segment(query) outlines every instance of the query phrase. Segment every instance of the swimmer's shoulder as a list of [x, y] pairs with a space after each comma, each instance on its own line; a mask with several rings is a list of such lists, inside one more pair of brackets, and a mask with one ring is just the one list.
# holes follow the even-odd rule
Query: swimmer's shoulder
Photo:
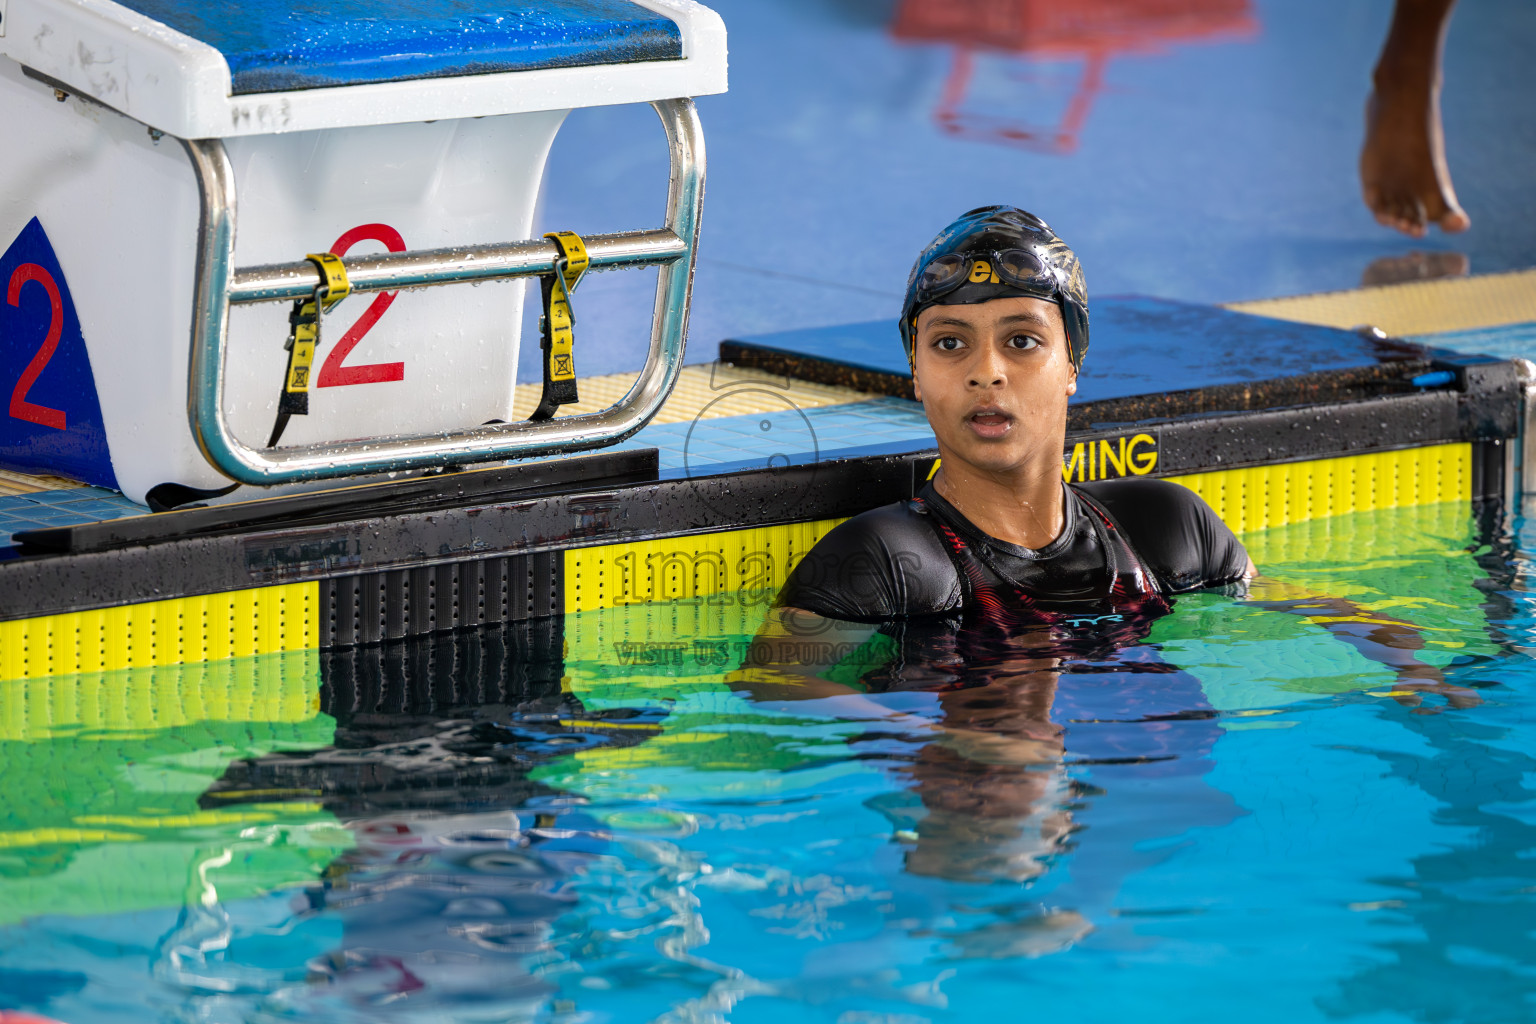
[[963, 598], [957, 570], [926, 516], [904, 501], [869, 510], [833, 528], [797, 565], [776, 600], [779, 606], [800, 608], [832, 618], [861, 622], [878, 622], [899, 618], [944, 613], [960, 608]]
[[1249, 559], [1241, 542], [1197, 493], [1170, 481], [1141, 477], [1130, 477], [1071, 485], [1101, 504], [1123, 529], [1130, 543], [1167, 590], [1174, 593], [1229, 584], [1243, 578]]

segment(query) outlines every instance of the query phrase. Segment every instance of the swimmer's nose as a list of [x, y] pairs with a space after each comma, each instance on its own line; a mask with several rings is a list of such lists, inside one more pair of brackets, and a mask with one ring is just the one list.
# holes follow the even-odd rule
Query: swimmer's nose
[[971, 367], [969, 383], [972, 387], [983, 388], [1000, 387], [1006, 383], [1006, 371], [1004, 361], [1000, 353], [990, 346], [979, 349], [977, 357]]

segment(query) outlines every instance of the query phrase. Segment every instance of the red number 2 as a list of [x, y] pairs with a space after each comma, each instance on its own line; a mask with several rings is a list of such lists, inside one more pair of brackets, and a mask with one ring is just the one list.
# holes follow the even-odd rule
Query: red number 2
[[66, 412], [29, 402], [26, 397], [54, 354], [61, 338], [63, 322], [63, 306], [60, 291], [53, 277], [45, 268], [33, 263], [17, 265], [10, 278], [7, 297], [9, 306], [20, 308], [20, 292], [28, 282], [36, 282], [46, 290], [50, 304], [50, 321], [43, 344], [25, 368], [12, 392], [8, 409], [10, 417], [61, 431], [66, 429]]
[[[320, 388], [404, 380], [404, 362], [398, 362], [345, 366], [344, 361], [358, 343], [378, 323], [399, 292], [380, 293], [366, 310], [325, 358], [316, 380], [316, 386]], [[339, 256], [344, 256], [351, 247], [360, 241], [371, 240], [383, 243], [390, 252], [405, 252], [406, 246], [400, 233], [389, 225], [376, 223], [358, 226], [343, 233], [329, 250]]]

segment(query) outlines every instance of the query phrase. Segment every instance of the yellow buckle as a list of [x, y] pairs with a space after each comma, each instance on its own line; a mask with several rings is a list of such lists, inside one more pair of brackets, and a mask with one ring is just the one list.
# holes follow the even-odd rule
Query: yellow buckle
[[321, 301], [321, 313], [329, 313], [351, 293], [351, 286], [342, 258], [332, 253], [307, 254], [305, 258], [316, 266], [325, 281], [316, 291], [316, 298]]
[[543, 237], [555, 241], [562, 251], [563, 258], [555, 266], [560, 271], [561, 283], [567, 293], [574, 291], [590, 265], [590, 258], [583, 241], [577, 233], [570, 231], [546, 233]]

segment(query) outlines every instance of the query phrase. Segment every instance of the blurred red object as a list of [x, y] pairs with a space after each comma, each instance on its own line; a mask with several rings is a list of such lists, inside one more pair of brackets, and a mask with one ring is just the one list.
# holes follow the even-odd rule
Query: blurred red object
[[0, 1010], [0, 1024], [60, 1024], [62, 1023], [51, 1018], [19, 1011]]
[[[891, 32], [900, 40], [954, 43], [954, 60], [934, 117], [942, 130], [952, 135], [1058, 153], [1072, 152], [1097, 94], [1102, 90], [1105, 65], [1116, 54], [1158, 52], [1171, 44], [1256, 36], [1259, 26], [1249, 0], [902, 0]], [[964, 110], [978, 50], [1017, 54], [1042, 59], [1081, 59], [1083, 69], [1058, 124], [1045, 128], [1018, 120]]]

